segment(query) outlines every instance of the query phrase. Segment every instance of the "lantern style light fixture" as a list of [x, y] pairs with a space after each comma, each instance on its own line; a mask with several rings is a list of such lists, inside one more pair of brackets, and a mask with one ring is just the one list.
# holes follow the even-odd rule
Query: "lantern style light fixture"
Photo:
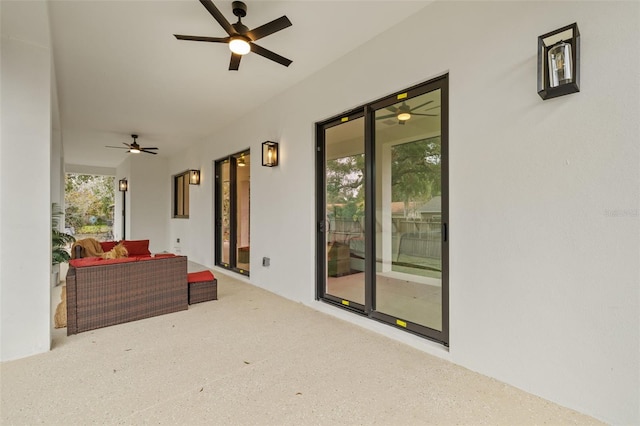
[[580, 36], [577, 23], [566, 26], [538, 37], [538, 67], [537, 71], [538, 81], [538, 95], [544, 100], [580, 91], [579, 84], [580, 78], [579, 62], [580, 52]]
[[278, 165], [278, 159], [279, 143], [270, 141], [266, 141], [262, 143], [262, 165], [266, 167], [273, 167]]
[[126, 178], [122, 178], [124, 179], [119, 180], [119, 186], [118, 184], [119, 191], [123, 193], [122, 202], [122, 239], [126, 239], [126, 193], [128, 190], [128, 182]]
[[192, 185], [199, 185], [200, 183], [200, 171], [198, 170], [190, 170], [189, 173], [189, 184]]

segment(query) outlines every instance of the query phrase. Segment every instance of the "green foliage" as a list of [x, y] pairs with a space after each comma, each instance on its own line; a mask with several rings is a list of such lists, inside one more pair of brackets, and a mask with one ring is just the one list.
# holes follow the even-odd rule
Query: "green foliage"
[[54, 265], [66, 262], [70, 259], [70, 255], [66, 248], [67, 244], [75, 242], [75, 239], [72, 235], [59, 231], [60, 219], [63, 213], [60, 207], [57, 203], [53, 203], [51, 215], [52, 217], [52, 265]]
[[78, 229], [85, 225], [98, 225], [110, 223], [113, 219], [113, 210], [115, 191], [115, 178], [112, 176], [102, 176], [71, 174], [67, 174], [65, 178], [65, 204], [66, 206], [65, 217], [66, 226]]
[[[436, 196], [441, 195], [441, 142], [440, 137], [428, 138], [393, 146], [391, 150], [391, 170], [392, 202], [425, 202]], [[364, 154], [359, 154], [326, 161], [326, 185], [327, 205], [330, 215], [337, 219], [357, 221], [364, 216]]]
[[86, 225], [75, 230], [79, 234], [94, 234], [105, 233], [109, 231], [111, 227], [106, 225]]
[[326, 185], [327, 189], [327, 205], [333, 208], [332, 214], [334, 218], [339, 219], [356, 221], [364, 216], [364, 154], [357, 154], [359, 155], [349, 156], [327, 161], [326, 170], [327, 181]]
[[441, 181], [441, 166], [440, 137], [436, 137], [393, 146], [392, 151], [392, 201], [402, 201], [406, 203], [410, 201], [427, 201], [435, 196], [440, 195]]

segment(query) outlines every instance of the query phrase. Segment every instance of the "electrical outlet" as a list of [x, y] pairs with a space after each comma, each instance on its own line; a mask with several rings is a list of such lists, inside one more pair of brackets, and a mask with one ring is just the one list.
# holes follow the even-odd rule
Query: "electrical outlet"
[[180, 243], [180, 238], [177, 238], [176, 241], [176, 243]]
[[266, 267], [270, 266], [270, 258], [268, 257], [263, 257], [262, 262], [262, 266]]

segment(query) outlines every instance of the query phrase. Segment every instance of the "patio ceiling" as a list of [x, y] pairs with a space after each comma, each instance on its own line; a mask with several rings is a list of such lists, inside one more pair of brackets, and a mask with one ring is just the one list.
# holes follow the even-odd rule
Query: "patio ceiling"
[[[235, 120], [406, 18], [430, 2], [424, 1], [247, 1], [248, 12], [242, 22], [252, 29], [286, 14], [294, 26], [259, 40], [259, 45], [293, 60], [292, 66], [287, 68], [254, 54], [243, 57], [239, 71], [228, 71], [230, 53], [226, 45], [175, 40], [173, 34], [183, 34], [222, 37], [227, 35], [197, 0], [159, 1], [99, 1], [49, 1], [60, 123], [66, 163], [114, 168], [129, 155], [125, 150], [109, 149], [104, 145], [123, 146], [122, 142], [131, 143], [131, 133], [139, 134], [139, 145], [159, 147], [159, 156], [170, 156], [199, 141]], [[215, 4], [230, 22], [234, 22], [230, 1], [215, 0]]]

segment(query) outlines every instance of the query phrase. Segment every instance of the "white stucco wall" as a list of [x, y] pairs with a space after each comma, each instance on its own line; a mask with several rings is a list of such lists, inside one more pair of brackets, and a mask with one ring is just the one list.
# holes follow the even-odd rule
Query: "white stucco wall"
[[[10, 360], [46, 351], [50, 349], [51, 209], [51, 96], [51, 53], [47, 5], [43, 2], [0, 2], [1, 28], [1, 81], [0, 201], [0, 360]], [[54, 172], [59, 176], [59, 168]]]
[[[264, 140], [280, 141], [280, 165], [273, 169], [251, 166], [251, 283], [356, 322], [543, 397], [614, 424], [640, 423], [640, 277], [639, 210], [640, 24], [639, 2], [554, 2], [552, 12], [546, 2], [447, 2], [435, 3], [255, 111], [169, 162], [170, 173], [200, 167], [204, 183], [191, 193], [191, 218], [171, 221], [170, 238], [188, 238], [181, 251], [197, 262], [213, 266], [212, 194], [213, 172], [211, 161], [250, 146], [257, 159]], [[445, 352], [415, 337], [314, 302], [315, 236], [314, 201], [314, 123], [447, 71], [450, 75], [450, 350]], [[536, 43], [539, 35], [577, 21], [582, 35], [581, 92], [543, 102], [536, 92]], [[269, 269], [259, 265], [262, 256], [272, 257]]]
[[127, 232], [126, 239], [131, 240], [150, 239], [149, 249], [153, 253], [167, 250], [168, 244], [168, 223], [170, 216], [170, 208], [171, 180], [168, 174], [168, 159], [144, 154], [135, 155], [130, 153], [129, 157], [130, 165], [130, 171], [128, 176], [129, 190], [127, 194]]

